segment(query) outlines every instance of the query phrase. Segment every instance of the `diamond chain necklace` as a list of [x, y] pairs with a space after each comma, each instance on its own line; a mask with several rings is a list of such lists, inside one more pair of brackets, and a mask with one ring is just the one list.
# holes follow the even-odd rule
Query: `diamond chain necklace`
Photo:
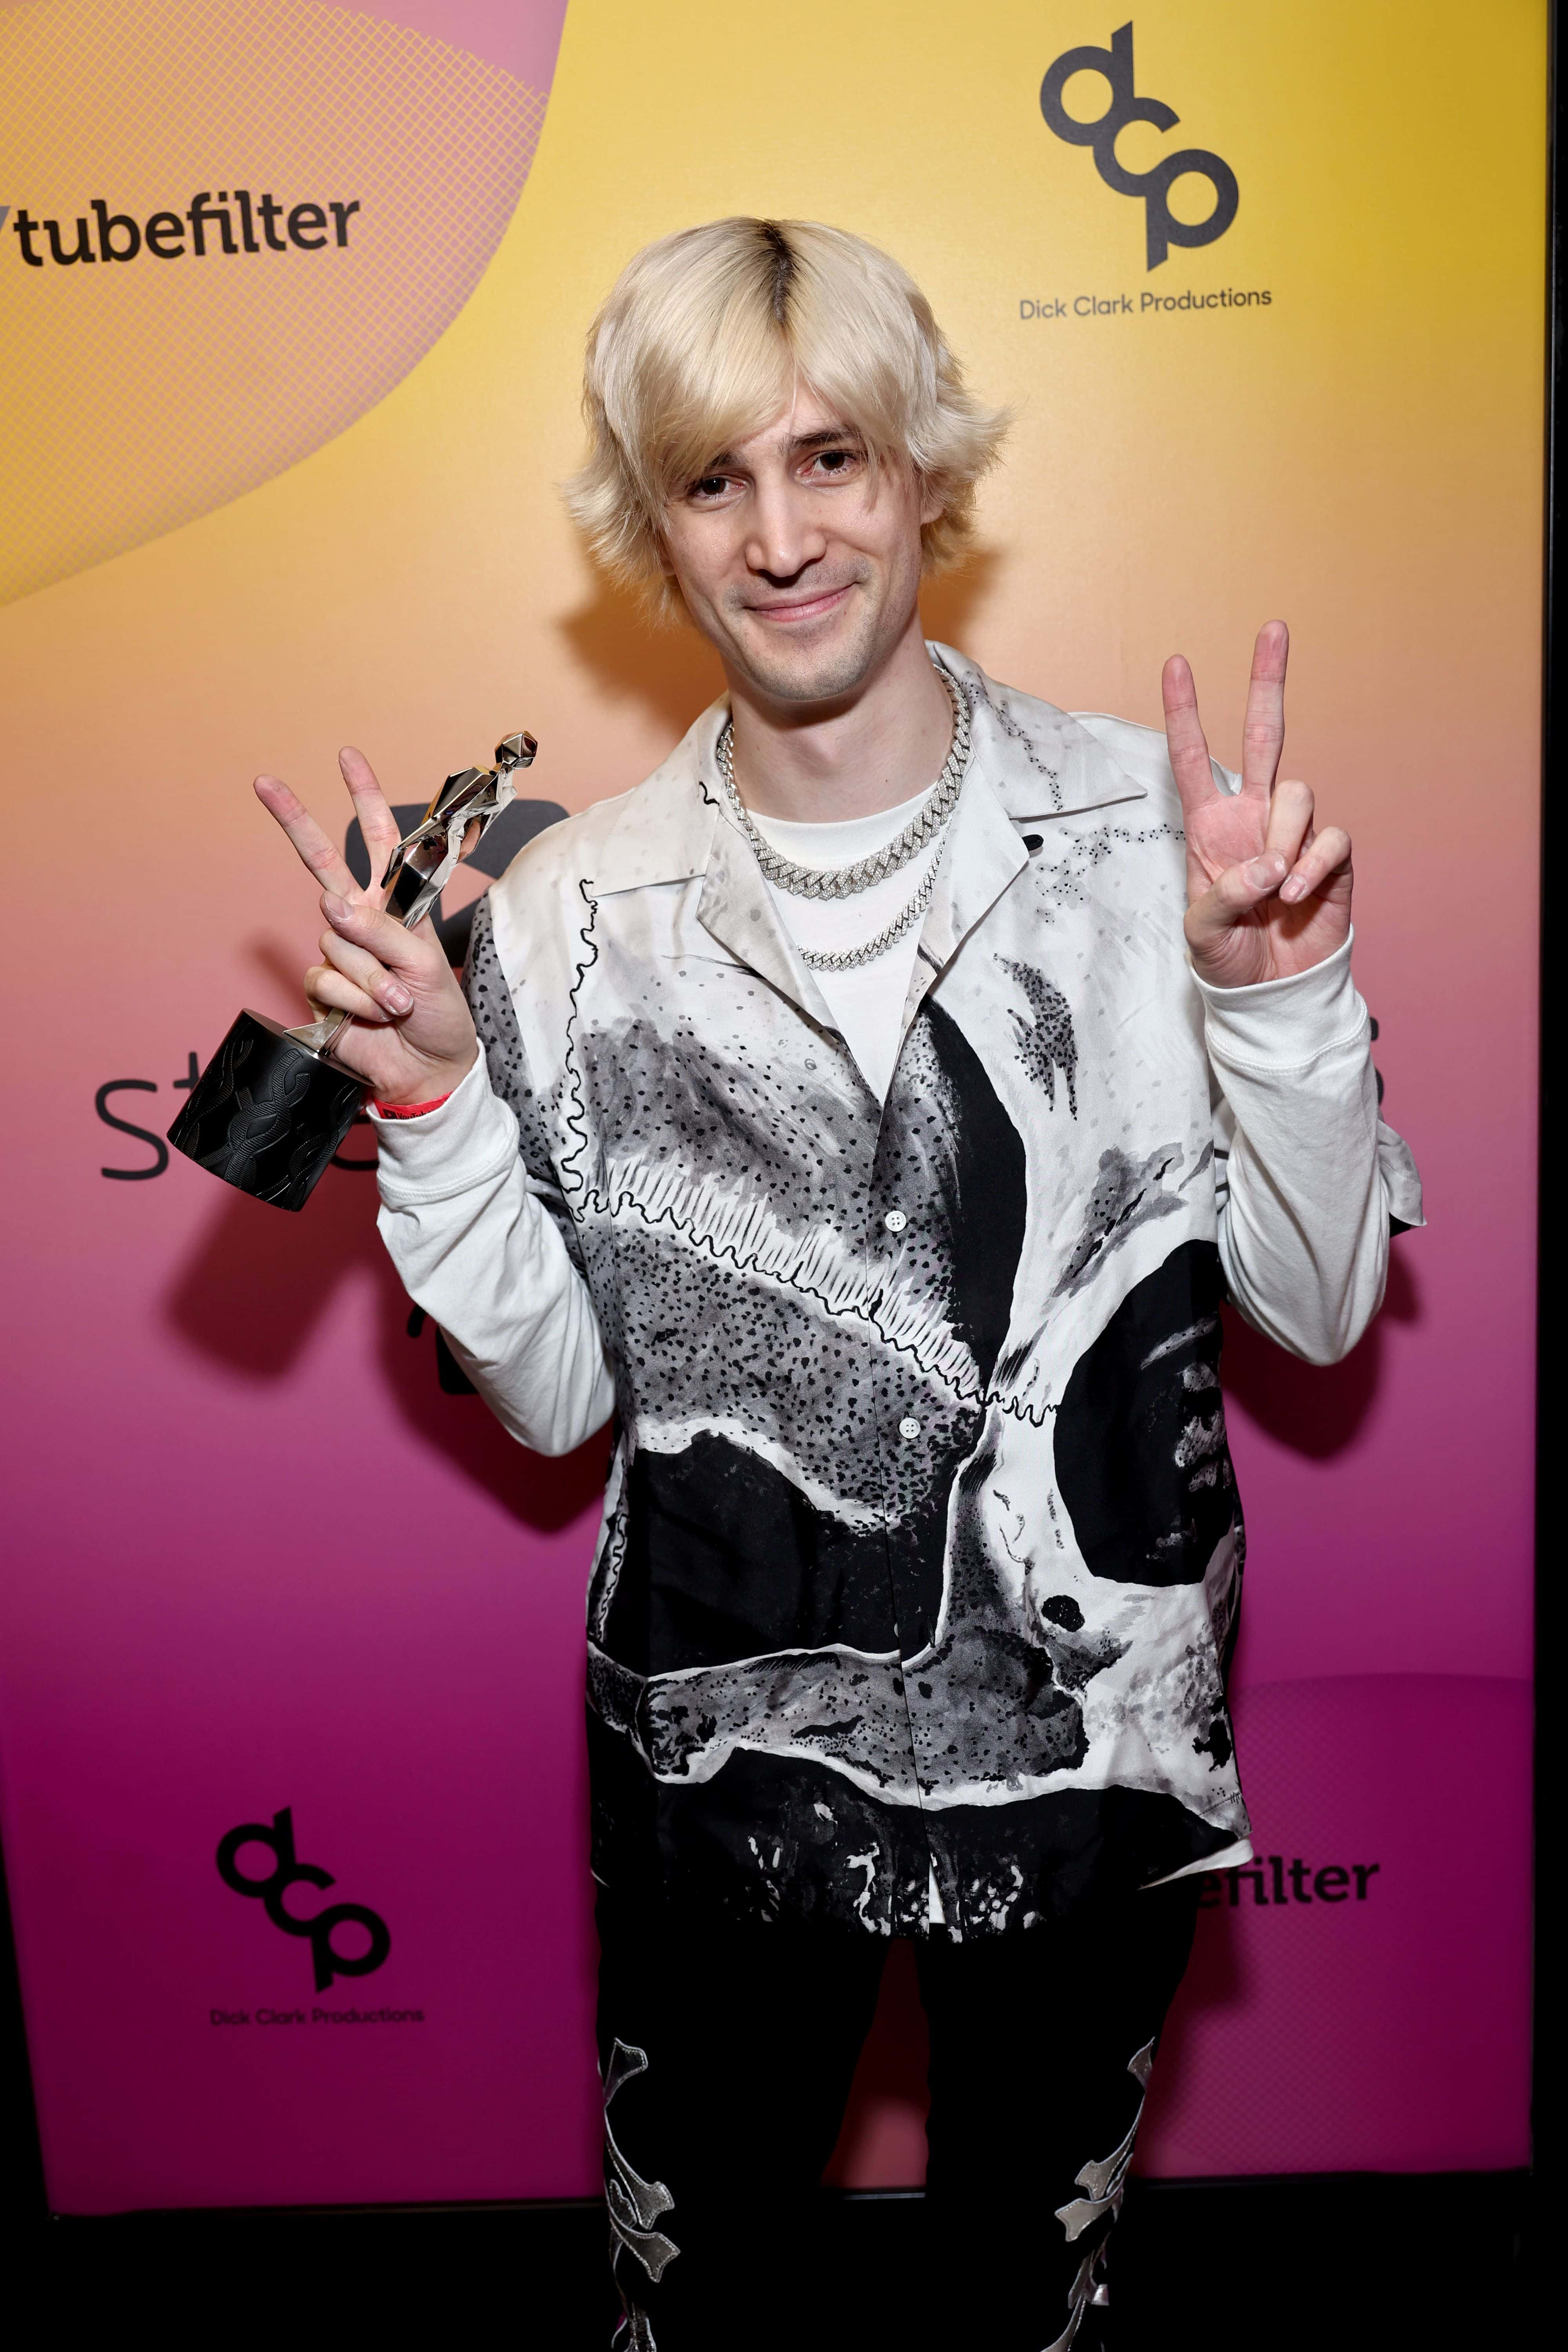
[[[956, 804], [969, 758], [970, 732], [968, 703], [944, 671], [938, 670], [952, 706], [953, 733], [947, 759], [925, 807], [894, 840], [874, 854], [844, 867], [820, 868], [799, 866], [781, 856], [763, 836], [742, 801], [733, 776], [733, 723], [726, 719], [717, 747], [718, 764], [728, 809], [751, 846], [766, 880], [787, 894], [813, 899], [834, 899], [859, 894], [906, 866], [942, 831]], [[900, 927], [882, 936], [877, 952], [890, 945], [912, 919], [912, 908], [900, 921]], [[837, 968], [837, 958], [825, 965], [807, 956], [814, 968]], [[869, 955], [858, 950], [856, 961], [869, 961]]]
[[855, 969], [875, 961], [889, 950], [923, 916], [932, 894], [941, 857], [933, 856], [931, 867], [913, 898], [896, 919], [870, 940], [852, 950], [835, 951], [811, 950], [796, 946], [802, 961], [812, 971], [841, 971]]

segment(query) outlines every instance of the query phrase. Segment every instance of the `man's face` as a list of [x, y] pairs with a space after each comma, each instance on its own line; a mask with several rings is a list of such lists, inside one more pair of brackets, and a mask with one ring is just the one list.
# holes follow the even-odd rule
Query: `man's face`
[[812, 704], [851, 697], [900, 642], [916, 612], [921, 562], [921, 528], [940, 511], [907, 461], [882, 461], [873, 480], [860, 437], [846, 422], [805, 390], [767, 425], [722, 453], [665, 510], [664, 538], [667, 559], [696, 625], [716, 647], [732, 677], [746, 681], [760, 698], [787, 705]]

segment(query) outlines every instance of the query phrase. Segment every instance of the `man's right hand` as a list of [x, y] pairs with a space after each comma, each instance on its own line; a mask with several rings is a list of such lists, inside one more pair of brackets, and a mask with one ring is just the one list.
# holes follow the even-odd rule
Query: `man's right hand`
[[[313, 1012], [346, 1011], [354, 1017], [332, 1044], [332, 1058], [358, 1074], [379, 1103], [409, 1105], [433, 1101], [451, 1092], [474, 1065], [479, 1045], [468, 1006], [427, 918], [411, 933], [383, 909], [383, 895], [375, 882], [362, 891], [335, 845], [289, 788], [277, 778], [258, 777], [254, 790], [322, 888], [321, 908], [330, 927], [319, 941], [323, 961], [305, 972], [304, 990]], [[374, 877], [384, 872], [401, 835], [368, 761], [352, 747], [340, 753], [340, 766], [355, 808]]]

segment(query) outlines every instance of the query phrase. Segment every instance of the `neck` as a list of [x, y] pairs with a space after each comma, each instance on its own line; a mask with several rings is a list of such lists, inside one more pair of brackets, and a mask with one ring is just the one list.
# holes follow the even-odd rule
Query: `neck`
[[787, 705], [762, 698], [750, 679], [730, 673], [735, 781], [745, 804], [759, 814], [792, 822], [819, 824], [868, 816], [909, 800], [936, 782], [951, 744], [952, 714], [949, 695], [926, 650], [917, 610], [889, 656], [850, 696], [824, 704]]

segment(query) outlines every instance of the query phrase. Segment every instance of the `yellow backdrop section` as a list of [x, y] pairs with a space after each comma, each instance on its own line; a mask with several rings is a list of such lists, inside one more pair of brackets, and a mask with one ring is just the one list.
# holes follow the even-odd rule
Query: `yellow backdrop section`
[[[1042, 73], [1067, 47], [1109, 39], [1117, 11], [998, 1], [974, 28], [932, 0], [800, 1], [788, 17], [700, 0], [673, 10], [602, 0], [570, 9], [544, 132], [519, 212], [471, 302], [391, 396], [316, 454], [221, 511], [11, 609], [0, 640], [30, 683], [19, 711], [26, 759], [57, 771], [111, 745], [117, 792], [89, 846], [113, 861], [145, 854], [151, 811], [181, 820], [168, 854], [192, 910], [188, 940], [127, 900], [116, 916], [142, 990], [124, 1018], [144, 1027], [161, 963], [210, 956], [216, 1005], [234, 993], [234, 909], [284, 921], [290, 957], [310, 917], [246, 783], [255, 766], [276, 767], [335, 812], [334, 746], [362, 741], [404, 801], [518, 722], [542, 737], [535, 788], [571, 805], [626, 787], [653, 764], [718, 680], [689, 631], [650, 636], [589, 574], [555, 491], [580, 454], [577, 389], [583, 331], [621, 262], [644, 239], [724, 210], [819, 215], [883, 240], [925, 284], [977, 387], [1017, 410], [1009, 459], [986, 490], [980, 562], [931, 594], [930, 619], [1003, 676], [1067, 704], [1156, 718], [1159, 663], [1176, 646], [1194, 656], [1218, 751], [1233, 751], [1247, 653], [1258, 621], [1281, 611], [1295, 631], [1292, 762], [1325, 784], [1357, 831], [1367, 885], [1442, 805], [1448, 862], [1466, 857], [1468, 764], [1485, 743], [1492, 774], [1484, 822], [1522, 844], [1532, 824], [1537, 610], [1520, 548], [1538, 512], [1543, 137], [1536, 110], [1546, 23], [1538, 0], [1499, 0], [1478, 55], [1475, 9], [1459, 0], [1317, 1], [1142, 0], [1134, 20], [1136, 87], [1177, 110], [1179, 140], [1223, 155], [1240, 184], [1238, 217], [1221, 240], [1145, 268], [1143, 205], [1103, 184], [1089, 151], [1052, 136], [1037, 104]], [[1408, 713], [1423, 697], [1445, 701], [1454, 723], [1411, 776]], [[1267, 305], [1145, 310], [1145, 295], [1266, 290]], [[1134, 125], [1121, 154], [1142, 169], [1159, 138]], [[1132, 309], [1078, 317], [1075, 303], [1127, 298]], [[1499, 772], [1497, 726], [1518, 738]]]

